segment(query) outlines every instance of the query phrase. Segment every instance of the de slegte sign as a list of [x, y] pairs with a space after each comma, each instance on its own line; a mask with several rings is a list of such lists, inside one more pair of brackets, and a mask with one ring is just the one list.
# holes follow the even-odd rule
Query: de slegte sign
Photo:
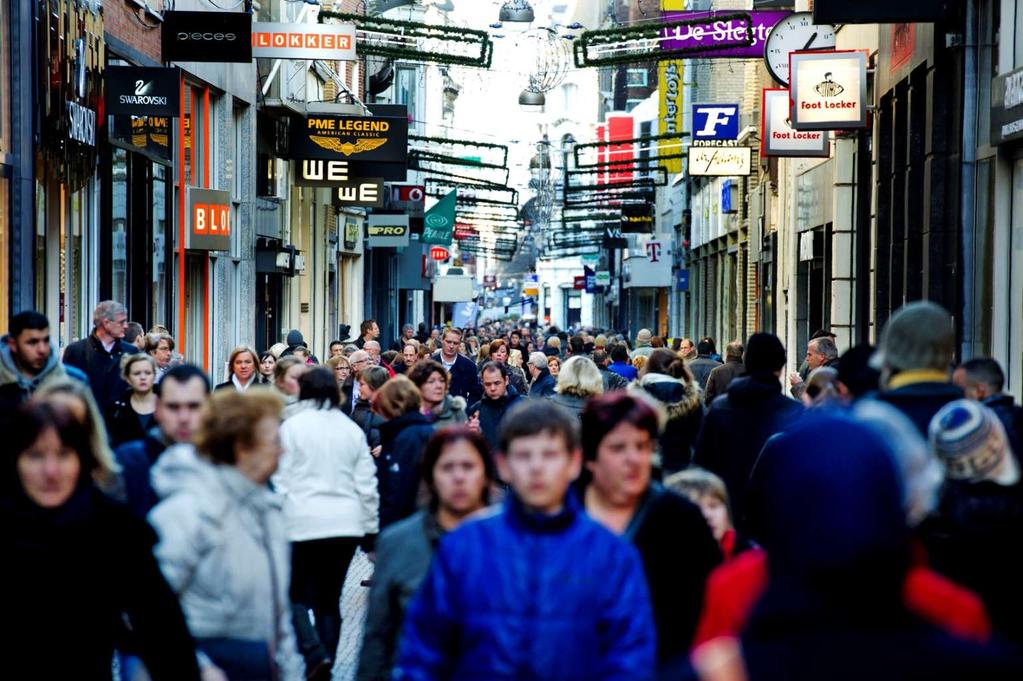
[[825, 131], [801, 131], [793, 129], [789, 123], [790, 113], [789, 91], [785, 89], [764, 89], [762, 101], [762, 127], [760, 155], [764, 157], [817, 157], [826, 158], [830, 156], [830, 134]]
[[185, 248], [194, 250], [221, 251], [230, 250], [231, 218], [231, 192], [187, 187], [188, 228], [186, 234]]
[[163, 13], [161, 50], [163, 61], [226, 62], [252, 62], [252, 14], [243, 12], [190, 11], [168, 10]]
[[351, 61], [356, 59], [355, 24], [265, 23], [254, 23], [252, 29], [252, 56], [258, 58]]
[[176, 117], [179, 113], [180, 99], [180, 70], [173, 68], [126, 66], [107, 66], [105, 74], [106, 113], [116, 115]]
[[991, 145], [996, 146], [1009, 142], [1023, 140], [1023, 67], [1010, 73], [998, 76], [994, 79], [991, 90]]
[[[664, 22], [679, 21], [700, 22], [670, 30], [660, 43], [662, 49], [684, 49], [701, 48], [700, 52], [693, 56], [699, 58], [745, 58], [758, 59], [763, 58], [766, 40], [773, 27], [792, 12], [786, 11], [741, 11], [751, 16], [752, 24], [740, 19], [721, 20], [714, 18], [716, 14], [732, 16], [736, 14], [735, 9], [722, 12], [700, 11], [667, 11], [662, 13]], [[739, 45], [748, 40], [751, 44], [741, 47], [727, 47], [715, 49], [716, 45]]]
[[790, 113], [791, 127], [796, 130], [841, 130], [867, 128], [866, 75], [867, 57], [864, 51], [794, 52], [790, 54], [790, 90], [791, 108]]

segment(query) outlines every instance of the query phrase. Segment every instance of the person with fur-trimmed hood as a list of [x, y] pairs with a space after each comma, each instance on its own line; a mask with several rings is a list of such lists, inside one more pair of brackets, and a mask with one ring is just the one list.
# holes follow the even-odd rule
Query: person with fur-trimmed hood
[[629, 389], [634, 392], [644, 394], [656, 402], [662, 410], [665, 425], [659, 440], [661, 467], [664, 474], [669, 474], [686, 468], [691, 462], [692, 449], [701, 428], [703, 417], [701, 391], [685, 364], [673, 351], [665, 348], [658, 348], [651, 353], [641, 376]]

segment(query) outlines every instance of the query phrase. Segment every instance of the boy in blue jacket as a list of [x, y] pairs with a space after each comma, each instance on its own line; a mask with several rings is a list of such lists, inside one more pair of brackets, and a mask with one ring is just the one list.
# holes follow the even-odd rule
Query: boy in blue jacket
[[497, 463], [501, 477], [512, 488], [503, 507], [478, 520], [470, 521], [443, 539], [422, 587], [410, 606], [394, 678], [418, 681], [446, 679], [493, 681], [529, 679], [535, 681], [642, 681], [654, 677], [656, 640], [647, 586], [638, 551], [586, 516], [568, 487], [582, 469], [577, 419], [550, 402], [527, 400], [512, 408], [502, 423]]

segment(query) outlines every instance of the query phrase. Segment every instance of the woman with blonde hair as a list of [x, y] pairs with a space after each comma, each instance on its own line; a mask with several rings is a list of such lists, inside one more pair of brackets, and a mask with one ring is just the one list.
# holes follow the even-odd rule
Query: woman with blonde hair
[[230, 353], [228, 361], [228, 380], [216, 386], [214, 390], [233, 389], [240, 391], [244, 391], [259, 382], [257, 369], [260, 363], [259, 356], [254, 349], [247, 346], [238, 346]]
[[547, 398], [579, 417], [588, 399], [592, 397], [603, 393], [603, 380], [599, 370], [592, 360], [583, 356], [573, 356], [567, 360], [559, 373], [555, 393]]
[[415, 513], [418, 493], [419, 463], [425, 445], [434, 432], [434, 427], [421, 411], [422, 397], [419, 389], [409, 377], [399, 375], [387, 381], [374, 395], [372, 409], [387, 421], [379, 425], [381, 450], [378, 460], [378, 468], [380, 496], [380, 530]]
[[129, 386], [123, 395], [112, 404], [106, 420], [111, 447], [116, 447], [123, 443], [144, 438], [146, 434], [155, 424], [156, 396], [153, 390], [157, 379], [158, 369], [157, 361], [150, 355], [141, 353], [122, 356], [120, 364], [122, 376]]
[[274, 375], [274, 386], [287, 405], [297, 403], [300, 390], [298, 382], [298, 378], [308, 369], [308, 365], [302, 360], [292, 355], [280, 358], [275, 366]]

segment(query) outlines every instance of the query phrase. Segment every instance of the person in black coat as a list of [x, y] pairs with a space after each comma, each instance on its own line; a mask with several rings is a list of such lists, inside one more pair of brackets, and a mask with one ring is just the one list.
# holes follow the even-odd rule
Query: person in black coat
[[378, 482], [380, 493], [380, 529], [411, 515], [417, 510], [420, 474], [419, 464], [425, 445], [434, 432], [433, 424], [420, 412], [421, 400], [419, 390], [411, 380], [404, 376], [397, 376], [385, 383], [373, 398], [373, 410], [387, 420], [379, 426], [382, 450], [377, 458]]
[[744, 360], [747, 376], [733, 380], [726, 394], [716, 398], [705, 418], [695, 446], [693, 463], [714, 473], [725, 481], [732, 504], [732, 511], [736, 526], [741, 531], [745, 529], [744, 503], [750, 476], [762, 448], [769, 437], [783, 430], [801, 414], [803, 409], [799, 403], [783, 395], [779, 379], [786, 360], [785, 348], [774, 334], [756, 333], [748, 339]]
[[458, 349], [461, 343], [462, 333], [459, 329], [451, 328], [445, 330], [442, 339], [441, 349], [431, 357], [443, 365], [450, 375], [449, 394], [455, 397], [463, 397], [469, 406], [479, 401], [482, 395], [482, 388], [475, 363], [467, 357], [458, 353]]
[[683, 497], [665, 489], [651, 479], [653, 455], [657, 440], [658, 420], [655, 411], [644, 399], [620, 391], [591, 398], [582, 414], [581, 430], [585, 472], [581, 480], [585, 508], [589, 515], [635, 545], [640, 553], [649, 586], [657, 632], [659, 665], [664, 665], [687, 655], [694, 636], [703, 603], [704, 585], [709, 574], [721, 561], [720, 550], [699, 508]]
[[1008, 437], [1011, 448], [1018, 458], [1023, 458], [1023, 408], [1016, 404], [1013, 396], [1003, 393], [1005, 381], [1004, 373], [1000, 365], [995, 359], [988, 357], [979, 357], [963, 362], [953, 373], [953, 383], [964, 391], [966, 397], [980, 402], [994, 411], [1001, 421]]
[[94, 311], [94, 330], [88, 337], [72, 343], [64, 351], [63, 364], [79, 369], [86, 374], [96, 402], [102, 413], [106, 413], [116, 399], [120, 397], [130, 386], [122, 379], [120, 364], [122, 356], [140, 352], [136, 346], [123, 341], [127, 320], [126, 310], [123, 305], [114, 301], [102, 301]]
[[360, 383], [360, 396], [352, 409], [351, 418], [365, 434], [370, 450], [376, 457], [379, 453], [378, 448], [381, 444], [380, 427], [385, 421], [382, 417], [372, 411], [371, 404], [376, 392], [389, 380], [390, 375], [385, 368], [378, 366], [373, 366], [362, 370], [356, 378]]
[[507, 365], [489, 361], [482, 368], [480, 373], [484, 390], [484, 397], [468, 409], [469, 426], [478, 430], [485, 438], [493, 451], [497, 451], [499, 444], [499, 427], [507, 411], [523, 397], [510, 384]]
[[[6, 435], [12, 455], [5, 458], [0, 481], [0, 543], [4, 548], [4, 560], [0, 562], [0, 597], [10, 624], [5, 635], [4, 673], [9, 678], [110, 679], [114, 648], [140, 656], [153, 680], [199, 680], [199, 670], [193, 642], [176, 597], [164, 579], [152, 552], [157, 536], [146, 523], [103, 495], [93, 484], [90, 477], [97, 464], [87, 432], [66, 410], [56, 405], [28, 403], [21, 408]], [[130, 624], [130, 638], [124, 638], [126, 622]], [[69, 458], [62, 450], [74, 452]]]

